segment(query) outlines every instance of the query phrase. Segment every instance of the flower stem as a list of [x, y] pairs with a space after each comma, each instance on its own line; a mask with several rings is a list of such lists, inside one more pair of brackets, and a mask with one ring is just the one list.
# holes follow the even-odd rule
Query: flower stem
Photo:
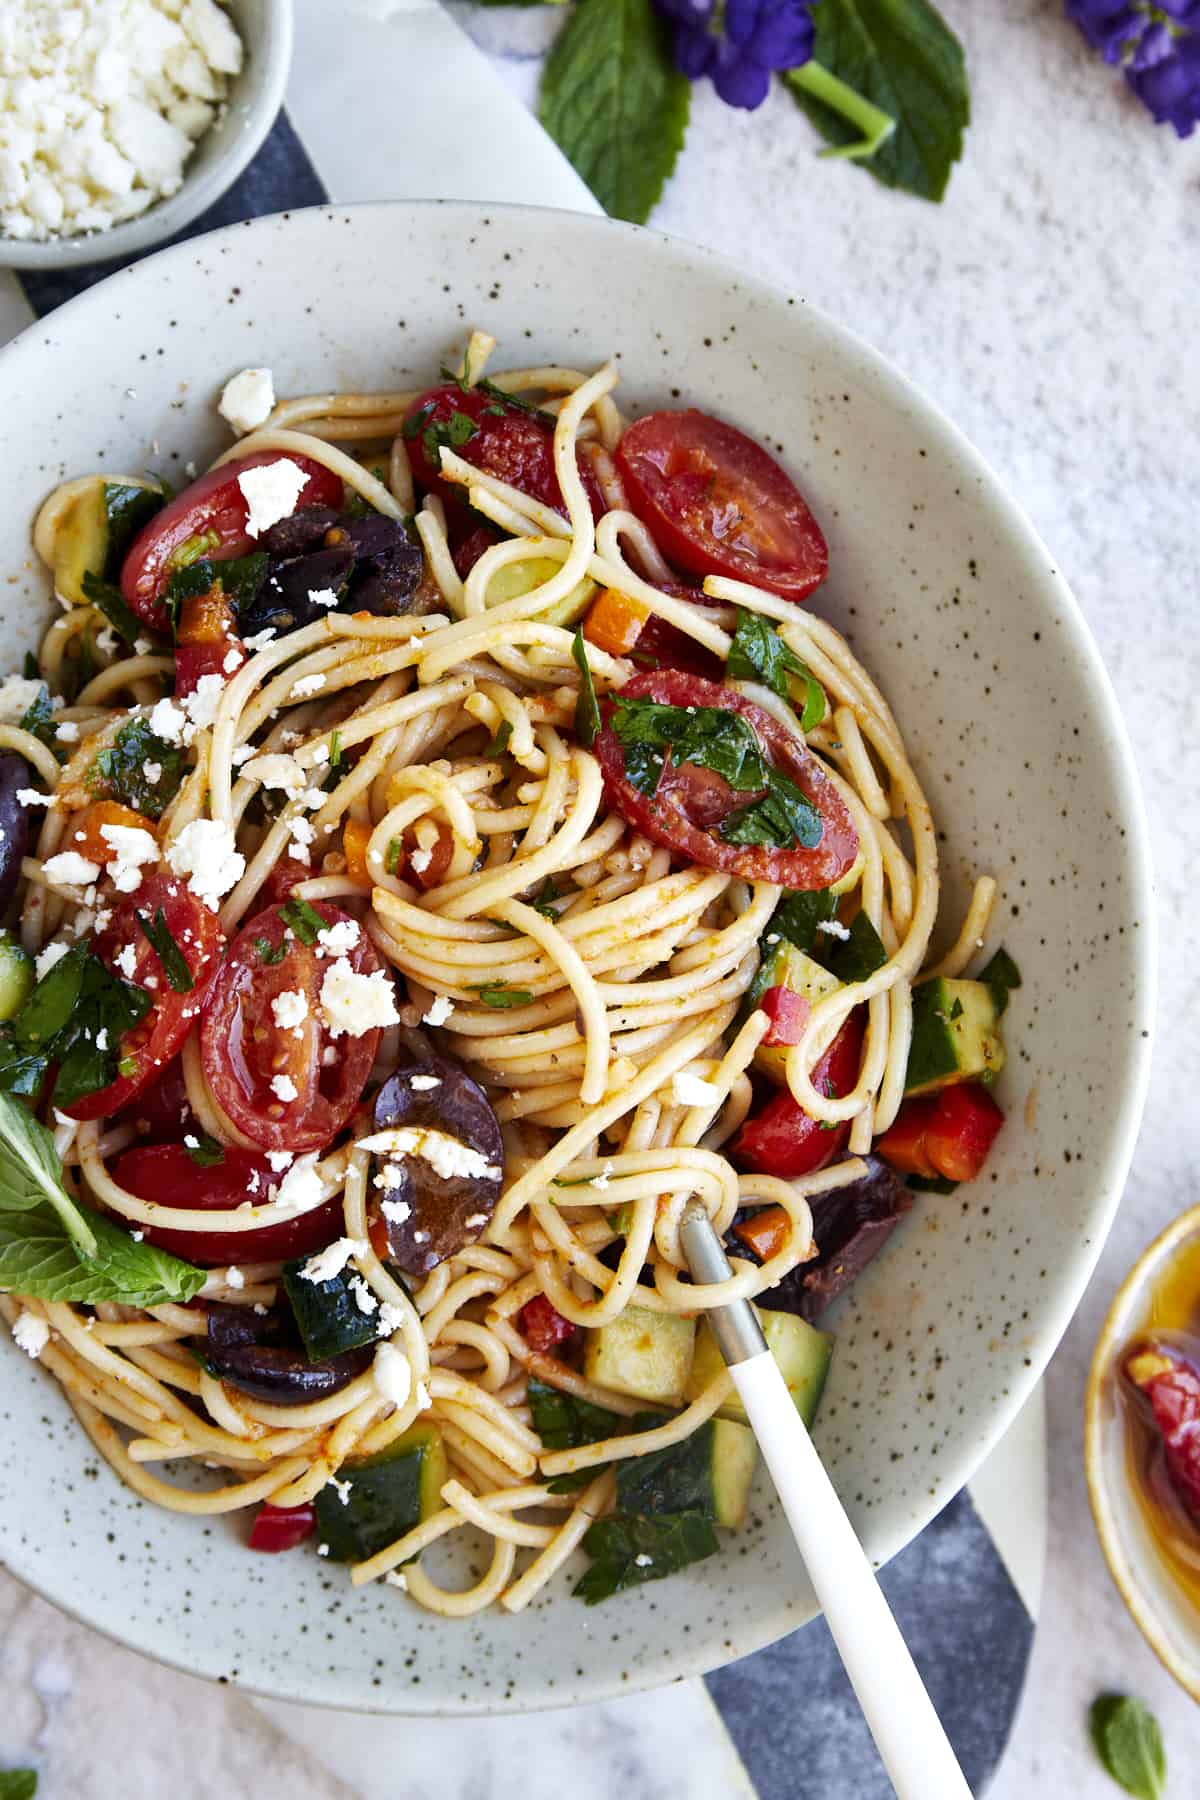
[[859, 129], [863, 135], [859, 141], [840, 146], [830, 146], [818, 153], [824, 156], [861, 160], [869, 160], [894, 133], [897, 122], [892, 116], [874, 105], [816, 61], [810, 60], [799, 67], [787, 71], [785, 80], [796, 89], [803, 91]]

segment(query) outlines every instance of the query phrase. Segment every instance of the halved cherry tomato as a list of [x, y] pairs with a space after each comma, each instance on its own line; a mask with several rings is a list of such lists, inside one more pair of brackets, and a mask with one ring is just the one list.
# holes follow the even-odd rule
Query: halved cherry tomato
[[[469, 420], [474, 430], [451, 448], [466, 461], [559, 512], [566, 511], [554, 466], [552, 423], [538, 416], [506, 405], [498, 394], [478, 389], [465, 391], [452, 383], [430, 388], [410, 405], [403, 426], [415, 480], [423, 489], [460, 502], [465, 497], [462, 485], [446, 481], [439, 472], [440, 457], [431, 456], [424, 441], [425, 433], [445, 424], [453, 432], [455, 416]], [[596, 518], [607, 509], [589, 462], [578, 460], [579, 472]]]
[[[321, 1020], [320, 991], [332, 959], [320, 954], [320, 937], [311, 946], [290, 930], [283, 908], [274, 905], [252, 918], [235, 937], [207, 1002], [201, 1026], [201, 1054], [205, 1074], [217, 1100], [231, 1121], [255, 1144], [269, 1150], [307, 1151], [325, 1148], [344, 1127], [359, 1100], [378, 1048], [380, 1029], [333, 1038]], [[362, 928], [346, 957], [356, 973], [369, 974], [384, 967]], [[281, 995], [298, 992], [304, 997], [307, 1011], [299, 1024], [282, 1028], [274, 1019], [273, 1004]], [[324, 901], [314, 907], [328, 925], [353, 922], [348, 914]], [[282, 1099], [272, 1082], [295, 1089], [295, 1098]], [[268, 960], [282, 947], [280, 960]], [[325, 1050], [334, 1052], [327, 1064]]]
[[819, 525], [789, 475], [764, 449], [735, 427], [694, 409], [647, 414], [626, 430], [614, 454], [634, 512], [650, 529], [662, 553], [673, 565], [702, 576], [714, 574], [748, 581], [796, 601], [802, 600], [826, 578], [829, 552]]
[[771, 1021], [770, 1028], [761, 1042], [768, 1047], [790, 1047], [800, 1042], [809, 1019], [811, 1004], [806, 997], [785, 986], [776, 986], [766, 989], [758, 1004]]
[[313, 867], [288, 854], [277, 860], [263, 885], [259, 896], [264, 904], [277, 905], [288, 899], [296, 886], [303, 882], [313, 879]]
[[896, 1169], [928, 1179], [937, 1177], [956, 1182], [970, 1181], [980, 1173], [1005, 1115], [985, 1087], [975, 1081], [950, 1086], [933, 1095], [916, 1097], [903, 1105], [893, 1125], [876, 1141], [875, 1150]]
[[258, 1552], [277, 1553], [292, 1549], [309, 1537], [315, 1528], [315, 1508], [310, 1501], [293, 1507], [283, 1508], [263, 1502], [253, 1522], [249, 1539], [249, 1548]]
[[538, 1294], [521, 1309], [518, 1318], [520, 1331], [532, 1349], [543, 1354], [553, 1354], [558, 1346], [571, 1340], [578, 1333], [575, 1324], [561, 1315], [546, 1296]]
[[192, 1111], [188, 1098], [182, 1060], [178, 1055], [161, 1070], [154, 1080], [122, 1110], [121, 1122], [132, 1124], [141, 1139], [152, 1142], [167, 1141], [177, 1142], [183, 1134], [199, 1135], [202, 1130]]
[[706, 708], [739, 714], [750, 723], [768, 760], [798, 786], [822, 816], [823, 833], [815, 848], [736, 844], [722, 839], [712, 827], [749, 796], [736, 794], [719, 774], [691, 763], [666, 764], [656, 793], [645, 795], [626, 778], [624, 749], [611, 726], [612, 700], [601, 703], [605, 725], [594, 745], [610, 803], [637, 830], [695, 865], [722, 870], [747, 880], [772, 882], [797, 891], [831, 886], [851, 867], [858, 852], [858, 836], [846, 806], [816, 758], [770, 714], [731, 688], [673, 670], [635, 675], [620, 691], [622, 699], [644, 699], [679, 708]]
[[[724, 679], [724, 665], [720, 658], [676, 626], [656, 615], [647, 620], [630, 655], [630, 659], [638, 669], [647, 671], [670, 670], [685, 673], [718, 684]], [[689, 590], [689, 597], [696, 597], [698, 590]]]
[[453, 551], [452, 555], [455, 568], [461, 580], [465, 581], [468, 574], [485, 551], [500, 540], [498, 534], [479, 528], [469, 533]]
[[248, 470], [285, 459], [295, 464], [308, 477], [296, 503], [297, 509], [317, 504], [341, 508], [344, 492], [342, 480], [312, 458], [268, 449], [221, 465], [200, 477], [159, 511], [133, 540], [122, 566], [120, 583], [123, 596], [135, 613], [155, 629], [166, 632], [169, 624], [162, 596], [170, 576], [178, 566], [181, 551], [186, 562], [202, 555], [217, 562], [242, 555], [255, 545], [246, 530], [249, 507], [237, 481]]
[[[747, 1169], [784, 1178], [795, 1178], [826, 1166], [844, 1146], [850, 1132], [848, 1122], [827, 1129], [804, 1112], [787, 1089], [776, 1093], [761, 1111], [748, 1118], [730, 1146], [735, 1160]], [[813, 1070], [812, 1081], [817, 1091], [836, 1098], [848, 1093], [858, 1078], [864, 1029], [860, 1008], [848, 1017], [830, 1046]]]
[[[232, 1210], [246, 1203], [265, 1205], [282, 1178], [262, 1155], [239, 1148], [225, 1148], [221, 1162], [203, 1165], [193, 1161], [185, 1145], [177, 1142], [127, 1149], [111, 1168], [116, 1183], [145, 1201], [186, 1210]], [[146, 1240], [190, 1262], [205, 1266], [272, 1261], [307, 1255], [331, 1243], [340, 1233], [343, 1220], [342, 1200], [337, 1196], [297, 1218], [243, 1232], [176, 1230], [160, 1226], [143, 1227]]]
[[208, 593], [188, 597], [182, 604], [176, 632], [175, 670], [177, 700], [196, 691], [203, 676], [214, 674], [226, 683], [248, 657], [237, 628], [235, 610], [216, 583]]
[[[153, 992], [153, 1005], [139, 1024], [123, 1034], [118, 1048], [120, 1075], [109, 1085], [76, 1101], [65, 1110], [72, 1117], [84, 1121], [108, 1115], [127, 1105], [177, 1053], [199, 1013], [226, 939], [216, 917], [182, 882], [161, 872], [144, 876], [139, 888], [116, 906], [109, 924], [97, 936], [92, 951], [111, 972]], [[161, 908], [168, 931], [188, 964], [194, 986], [188, 992], [175, 992], [157, 954], [138, 923], [138, 914], [153, 921]]]

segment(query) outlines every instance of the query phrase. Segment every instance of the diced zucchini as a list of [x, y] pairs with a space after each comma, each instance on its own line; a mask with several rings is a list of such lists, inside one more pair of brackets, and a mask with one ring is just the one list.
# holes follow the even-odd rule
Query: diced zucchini
[[587, 1332], [583, 1371], [589, 1380], [618, 1393], [664, 1405], [678, 1405], [682, 1400], [691, 1367], [696, 1331], [695, 1320], [630, 1305], [610, 1323]]
[[325, 1281], [310, 1281], [302, 1274], [307, 1260], [302, 1258], [284, 1265], [283, 1281], [309, 1361], [320, 1361], [375, 1341], [378, 1335], [376, 1319], [361, 1311], [352, 1282], [361, 1279], [352, 1265]]
[[83, 575], [88, 572], [103, 574], [108, 554], [108, 521], [103, 482], [98, 480], [76, 498], [56, 532], [54, 578], [56, 590], [71, 604], [84, 604]]
[[[529, 558], [504, 565], [489, 581], [487, 595], [489, 606], [496, 605], [525, 595], [557, 573], [562, 564], [547, 558]], [[545, 622], [560, 626], [572, 624], [579, 619], [589, 606], [598, 586], [590, 577], [585, 576], [566, 596], [538, 616]]]
[[[339, 1486], [329, 1483], [316, 1494], [315, 1513], [319, 1541], [328, 1546], [328, 1558], [339, 1563], [366, 1560], [413, 1529], [441, 1507], [441, 1489], [447, 1478], [447, 1459], [440, 1431], [430, 1423], [417, 1423], [379, 1453], [356, 1464], [345, 1464], [339, 1472]], [[346, 1499], [342, 1500], [342, 1483], [350, 1484]]]
[[34, 986], [34, 967], [32, 959], [7, 931], [0, 931], [0, 1020], [5, 1021], [13, 1018]]
[[[792, 1313], [755, 1308], [763, 1331], [795, 1405], [806, 1425], [813, 1423], [824, 1387], [833, 1350], [833, 1338]], [[706, 1321], [698, 1332], [691, 1373], [685, 1392], [685, 1399], [695, 1400], [726, 1365]], [[718, 1417], [745, 1423], [745, 1408], [735, 1391], [720, 1409]]]
[[994, 994], [988, 986], [977, 980], [939, 978], [920, 984], [913, 991], [912, 1035], [905, 1084], [906, 1094], [932, 1092], [951, 1084], [998, 1072], [1005, 1064], [1005, 1051], [998, 1027], [998, 1016]]
[[[808, 999], [812, 1004], [837, 990], [841, 983], [809, 955], [785, 940], [774, 948], [766, 965], [761, 991], [765, 992], [773, 986], [784, 986]], [[771, 1047], [760, 1045], [755, 1054], [754, 1065], [780, 1085], [786, 1085], [786, 1047]]]
[[737, 1528], [743, 1521], [757, 1457], [757, 1446], [752, 1432], [746, 1426], [718, 1417], [704, 1422], [688, 1438], [668, 1448], [619, 1462], [617, 1470], [617, 1504], [619, 1512], [644, 1516], [695, 1511], [723, 1527]]

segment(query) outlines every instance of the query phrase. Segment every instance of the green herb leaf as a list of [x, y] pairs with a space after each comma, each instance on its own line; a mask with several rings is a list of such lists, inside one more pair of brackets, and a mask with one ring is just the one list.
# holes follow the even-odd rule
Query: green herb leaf
[[223, 1146], [215, 1139], [207, 1134], [201, 1134], [194, 1143], [185, 1142], [185, 1148], [191, 1161], [201, 1167], [210, 1167], [223, 1165], [225, 1153]]
[[[442, 448], [460, 449], [476, 435], [479, 428], [474, 419], [462, 411], [454, 410], [447, 419], [437, 420], [425, 426], [421, 431], [422, 446], [429, 461], [436, 470], [440, 465]], [[405, 435], [416, 435], [408, 433], [407, 426], [413, 421], [406, 421]]]
[[494, 736], [485, 748], [484, 755], [490, 758], [502, 756], [508, 749], [512, 735], [512, 723], [505, 718], [500, 724]]
[[341, 763], [342, 757], [341, 736], [340, 732], [335, 730], [331, 735], [328, 769], [329, 776], [333, 776]]
[[399, 838], [391, 838], [388, 843], [385, 855], [385, 870], [390, 876], [398, 873], [403, 853], [403, 841]]
[[[962, 46], [929, 0], [818, 0], [812, 12], [816, 30], [812, 61], [896, 120], [896, 129], [862, 166], [883, 183], [937, 202], [942, 198], [971, 113]], [[862, 128], [808, 92], [803, 68], [783, 76], [795, 99], [828, 142], [841, 147], [857, 141]]]
[[1022, 988], [1022, 979], [1018, 967], [1010, 955], [1001, 947], [993, 956], [977, 978], [990, 989], [998, 1017], [1006, 1011], [1011, 990]]
[[509, 1009], [528, 1005], [533, 1001], [533, 995], [529, 991], [510, 988], [503, 982], [480, 985], [475, 990], [484, 1004], [495, 1009]]
[[61, 1164], [50, 1133], [9, 1095], [0, 1091], [0, 1213], [24, 1213], [50, 1205], [69, 1242], [82, 1257], [95, 1254], [98, 1240], [92, 1224], [64, 1189], [61, 1179]]
[[0, 1770], [0, 1800], [33, 1800], [38, 1784], [38, 1773], [34, 1770], [27, 1767], [17, 1769]]
[[267, 551], [255, 551], [238, 558], [223, 560], [216, 566], [215, 573], [226, 596], [239, 612], [245, 610], [256, 597], [268, 570], [269, 558]]
[[850, 923], [848, 939], [831, 939], [832, 946], [825, 954], [823, 960], [830, 973], [840, 981], [847, 984], [864, 981], [887, 961], [887, 953], [875, 929], [864, 912], [860, 912]]
[[0, 1202], [0, 1290], [16, 1292], [44, 1300], [92, 1304], [108, 1302], [143, 1307], [190, 1300], [204, 1285], [207, 1273], [144, 1241], [136, 1242], [126, 1230], [97, 1214], [87, 1213], [86, 1223], [94, 1240], [94, 1254], [76, 1253], [64, 1222], [44, 1203], [25, 1211], [7, 1211]]
[[119, 636], [127, 645], [132, 646], [137, 638], [151, 635], [146, 626], [129, 608], [117, 586], [87, 571], [83, 574], [81, 585], [86, 598], [104, 614]]
[[168, 927], [163, 909], [159, 906], [152, 921], [139, 912], [135, 914], [140, 928], [157, 955], [172, 990], [178, 993], [193, 992], [194, 982], [188, 963]]
[[547, 1450], [563, 1450], [597, 1442], [622, 1434], [628, 1429], [627, 1422], [619, 1415], [553, 1387], [534, 1377], [529, 1377], [526, 1396], [534, 1428]]
[[658, 200], [682, 147], [690, 109], [690, 83], [673, 65], [671, 26], [656, 13], [651, 0], [580, 0], [551, 49], [542, 78], [539, 118], [608, 214], [643, 224]]
[[582, 745], [589, 748], [593, 745], [601, 729], [601, 719], [593, 680], [587, 655], [586, 642], [581, 628], [576, 628], [572, 643], [572, 656], [580, 673], [581, 685], [575, 709], [574, 726], [576, 736]]
[[167, 560], [166, 566], [174, 572], [188, 567], [200, 560], [207, 557], [211, 551], [219, 548], [221, 542], [220, 535], [214, 528], [195, 534], [182, 542], [173, 550]]
[[86, 942], [75, 945], [36, 985], [9, 1026], [0, 1033], [0, 1090], [36, 1095], [50, 1062], [58, 1065], [54, 1098], [61, 1109], [109, 1084], [117, 1077], [120, 1038], [143, 1018], [151, 1005], [151, 995], [141, 988], [116, 978], [90, 953]]
[[56, 721], [48, 686], [43, 682], [37, 695], [19, 722], [19, 729], [29, 732], [54, 753], [59, 761], [66, 761], [67, 753], [58, 741]]
[[699, 1512], [682, 1511], [659, 1517], [641, 1517], [612, 1514], [596, 1521], [586, 1532], [581, 1544], [594, 1561], [572, 1592], [590, 1606], [630, 1587], [665, 1577], [694, 1562], [714, 1554], [720, 1549], [712, 1523]]
[[547, 876], [537, 896], [529, 902], [532, 908], [551, 920], [557, 920], [558, 915], [552, 903], [564, 897], [551, 876]]
[[156, 820], [176, 796], [187, 772], [183, 750], [154, 733], [147, 718], [135, 717], [122, 726], [112, 744], [97, 755], [89, 773], [89, 785], [105, 790], [106, 795]]
[[146, 523], [160, 511], [165, 503], [165, 495], [158, 489], [120, 483], [104, 483], [103, 495], [107, 524], [107, 550], [103, 575], [113, 581], [117, 579], [127, 550], [133, 539]]
[[763, 616], [739, 607], [737, 628], [727, 659], [727, 673], [732, 678], [760, 682], [782, 698], [799, 699], [799, 719], [803, 731], [810, 731], [824, 718], [827, 704], [824, 690], [804, 661], [785, 644], [774, 627]]
[[1095, 1700], [1089, 1715], [1090, 1731], [1098, 1756], [1112, 1779], [1136, 1800], [1159, 1800], [1165, 1791], [1166, 1761], [1160, 1729], [1154, 1717], [1140, 1700], [1129, 1696], [1106, 1694]]
[[327, 921], [314, 907], [305, 900], [293, 897], [281, 908], [281, 915], [284, 922], [301, 942], [310, 946], [315, 943], [319, 935], [328, 929]]
[[726, 816], [718, 829], [725, 842], [746, 845], [766, 845], [783, 848], [794, 846], [815, 847], [821, 842], [824, 828], [820, 812], [796, 784], [779, 770], [768, 768], [768, 794]]
[[794, 946], [804, 952], [809, 952], [816, 940], [818, 925], [832, 919], [837, 910], [838, 896], [827, 889], [789, 892], [780, 901], [772, 917], [768, 931], [768, 936], [776, 932]]
[[268, 965], [273, 965], [282, 961], [287, 949], [285, 941], [273, 946], [266, 937], [258, 937], [255, 941], [255, 946], [261, 963]]

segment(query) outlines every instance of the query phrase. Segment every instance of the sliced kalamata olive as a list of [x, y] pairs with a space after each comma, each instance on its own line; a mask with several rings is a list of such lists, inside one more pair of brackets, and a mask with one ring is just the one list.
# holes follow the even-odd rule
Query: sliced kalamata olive
[[413, 547], [404, 524], [380, 514], [367, 514], [359, 519], [341, 521], [340, 526], [356, 557], [362, 559], [382, 557], [396, 549]]
[[373, 1192], [380, 1198], [391, 1258], [406, 1274], [423, 1275], [482, 1234], [500, 1197], [503, 1178], [503, 1145], [499, 1124], [483, 1089], [455, 1061], [432, 1053], [405, 1064], [381, 1087], [373, 1108], [376, 1133], [408, 1127], [435, 1133], [464, 1147], [481, 1172], [441, 1174], [418, 1150], [376, 1155], [376, 1176], [395, 1183], [389, 1187], [377, 1179]]
[[353, 566], [353, 555], [347, 545], [313, 552], [273, 566], [252, 603], [241, 615], [239, 623], [243, 635], [252, 635], [266, 628], [283, 633], [311, 623], [330, 609], [323, 603], [310, 597], [315, 593], [334, 592], [340, 596]]
[[375, 1349], [369, 1344], [315, 1363], [307, 1360], [290, 1315], [280, 1308], [272, 1308], [264, 1315], [255, 1314], [252, 1308], [212, 1302], [207, 1308], [208, 1334], [206, 1359], [210, 1372], [251, 1397], [277, 1406], [302, 1405], [337, 1394], [369, 1366]]
[[29, 817], [27, 809], [17, 799], [17, 791], [31, 785], [30, 767], [16, 752], [0, 752], [0, 913], [6, 909], [14, 893], [20, 876], [22, 860], [27, 851], [29, 836]]
[[[766, 1309], [793, 1312], [810, 1321], [815, 1320], [873, 1259], [912, 1204], [912, 1196], [894, 1171], [877, 1156], [866, 1157], [867, 1173], [855, 1183], [810, 1198], [817, 1258], [794, 1268], [777, 1284], [757, 1297], [757, 1304]], [[737, 1255], [746, 1255], [744, 1244], [735, 1245]]]
[[328, 530], [339, 523], [339, 515], [332, 507], [310, 505], [272, 525], [261, 537], [260, 544], [272, 558], [293, 558], [320, 547]]
[[404, 545], [379, 558], [357, 565], [351, 588], [351, 604], [354, 611], [366, 611], [378, 616], [395, 616], [414, 610], [424, 568], [423, 552], [416, 545]]

